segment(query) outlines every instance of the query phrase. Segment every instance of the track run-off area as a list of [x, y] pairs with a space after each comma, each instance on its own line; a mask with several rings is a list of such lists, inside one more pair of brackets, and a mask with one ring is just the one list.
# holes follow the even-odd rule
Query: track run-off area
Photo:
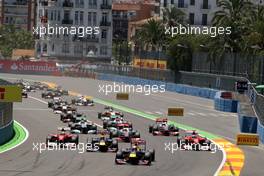
[[[67, 90], [70, 90], [71, 95], [76, 95], [81, 94], [93, 97], [95, 101], [95, 107], [78, 107], [79, 110], [87, 115], [88, 119], [98, 124], [102, 123], [97, 117], [97, 113], [102, 111], [105, 105], [109, 105], [125, 113], [125, 118], [132, 122], [134, 127], [140, 131], [142, 138], [146, 139], [148, 146], [156, 150], [156, 161], [152, 165], [147, 167], [137, 166], [119, 166], [114, 164], [114, 154], [94, 153], [83, 153], [64, 151], [46, 151], [42, 153], [33, 150], [33, 143], [44, 142], [47, 134], [56, 132], [57, 126], [63, 126], [57, 115], [47, 108], [47, 100], [41, 99], [40, 92], [30, 93], [29, 99], [23, 99], [23, 103], [14, 103], [14, 119], [28, 130], [28, 137], [25, 142], [13, 149], [0, 154], [0, 175], [99, 175], [195, 175], [264, 175], [262, 168], [262, 163], [264, 163], [264, 151], [262, 146], [256, 147], [251, 147], [247, 146], [239, 147], [235, 146], [236, 135], [239, 131], [237, 115], [230, 113], [225, 113], [214, 110], [212, 100], [169, 92], [146, 95], [137, 93], [131, 94], [128, 101], [122, 101], [116, 100], [115, 94], [105, 95], [99, 92], [99, 85], [109, 84], [109, 82], [83, 78], [57, 77], [44, 76], [24, 75], [0, 74], [0, 78], [10, 80], [25, 79], [50, 83], [50, 86], [58, 85]], [[214, 153], [205, 151], [171, 151], [165, 150], [165, 143], [176, 142], [175, 138], [171, 137], [153, 136], [148, 133], [148, 125], [152, 124], [156, 117], [166, 117], [168, 107], [184, 107], [184, 117], [168, 117], [171, 122], [182, 129], [189, 130], [197, 129], [200, 134], [209, 138], [222, 147]], [[88, 135], [82, 135], [80, 139], [85, 141]]]

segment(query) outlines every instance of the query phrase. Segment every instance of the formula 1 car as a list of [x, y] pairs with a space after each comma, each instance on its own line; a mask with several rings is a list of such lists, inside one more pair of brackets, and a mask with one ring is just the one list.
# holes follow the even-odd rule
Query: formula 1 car
[[168, 124], [168, 119], [164, 118], [158, 118], [157, 117], [156, 122], [154, 125], [150, 125], [149, 128], [149, 133], [151, 133], [154, 135], [173, 136], [178, 136], [179, 134], [179, 129], [173, 125], [172, 124]]
[[59, 114], [66, 113], [69, 111], [75, 112], [78, 110], [76, 108], [68, 105], [63, 104], [61, 105], [56, 105], [53, 107], [53, 111], [55, 114]]
[[179, 147], [180, 145], [181, 149], [190, 150], [197, 150], [195, 151], [201, 150], [210, 151], [211, 149], [211, 141], [206, 138], [202, 137], [195, 131], [185, 131], [185, 135], [181, 138], [178, 138], [177, 141]]
[[43, 92], [41, 95], [42, 98], [49, 99], [53, 99], [55, 97], [61, 97], [61, 93], [50, 91], [45, 91], [47, 92]]
[[66, 101], [64, 101], [60, 98], [62, 97], [54, 97], [53, 100], [48, 102], [48, 108], [52, 108], [53, 109], [55, 105], [59, 106], [68, 105], [68, 102]]
[[97, 127], [94, 123], [83, 120], [77, 123], [69, 123], [69, 127], [71, 128], [71, 132], [74, 133], [81, 134], [79, 133], [86, 134], [97, 134]]
[[118, 150], [118, 142], [117, 140], [105, 137], [104, 133], [102, 136], [98, 137], [93, 137], [91, 140], [87, 139], [87, 144], [91, 144], [91, 147], [87, 147], [87, 152], [117, 152]]
[[138, 131], [134, 130], [131, 127], [130, 129], [128, 124], [117, 124], [117, 128], [111, 127], [108, 129], [110, 132], [109, 136], [111, 137], [109, 138], [117, 138], [118, 141], [129, 142], [134, 138], [140, 138], [140, 133]]
[[73, 120], [73, 116], [77, 114], [76, 113], [72, 111], [67, 111], [65, 112], [60, 114], [60, 120], [65, 123], [67, 122], [71, 122]]
[[23, 89], [22, 92], [22, 98], [28, 98], [28, 92], [27, 94], [26, 90]]
[[146, 141], [142, 139], [138, 138], [136, 138], [131, 140], [131, 147], [129, 148], [123, 149], [119, 151], [116, 153], [115, 162], [117, 164], [123, 164], [142, 165], [151, 165], [151, 161], [155, 161], [155, 150], [151, 149], [150, 150], [146, 150]]
[[56, 145], [59, 145], [61, 147], [77, 145], [79, 144], [79, 137], [78, 135], [69, 133], [70, 128], [64, 127], [57, 128], [60, 132], [56, 134], [49, 134], [46, 139], [46, 144], [48, 147]]
[[113, 120], [104, 120], [103, 123], [103, 128], [106, 129], [110, 127], [117, 127], [117, 125], [122, 125], [120, 124], [126, 125], [130, 128], [132, 128], [132, 123], [124, 120], [123, 118], [116, 118]]
[[87, 119], [86, 115], [79, 113], [74, 113], [72, 118], [71, 121], [71, 122], [76, 123], [80, 122], [81, 121], [87, 121]]
[[76, 105], [77, 106], [94, 106], [94, 104], [93, 100], [91, 100], [87, 98], [83, 97], [85, 96], [81, 96], [76, 99], [72, 99], [72, 104]]
[[98, 113], [98, 119], [106, 120], [110, 119], [110, 118], [115, 116], [119, 117], [123, 117], [124, 115], [122, 112], [114, 111], [115, 110], [111, 107], [105, 107], [105, 111], [103, 112]]

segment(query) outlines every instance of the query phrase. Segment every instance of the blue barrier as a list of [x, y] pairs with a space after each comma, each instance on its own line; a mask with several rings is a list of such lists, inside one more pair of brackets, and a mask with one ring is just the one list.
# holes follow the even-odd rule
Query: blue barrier
[[240, 108], [241, 110], [240, 102], [238, 105], [238, 118], [240, 129], [241, 132], [246, 133], [257, 133], [257, 127], [258, 121], [257, 117], [253, 116], [248, 116], [244, 114], [242, 114]]
[[4, 144], [5, 143], [10, 140], [13, 136], [14, 135], [13, 124], [13, 120], [12, 122], [7, 125], [7, 126], [0, 128], [0, 135], [1, 133], [0, 141], [0, 145]]
[[264, 143], [264, 127], [258, 120], [257, 132], [259, 136], [261, 142]]
[[221, 91], [220, 91], [216, 93], [214, 99], [214, 103], [215, 109], [220, 111], [227, 112], [232, 112], [236, 113], [237, 112], [238, 102], [237, 100], [227, 99], [221, 98]]
[[150, 80], [133, 77], [123, 76], [108, 74], [98, 74], [97, 79], [102, 80], [116, 82], [127, 84], [136, 85], [151, 85], [149, 86], [158, 85], [156, 86], [165, 85], [166, 87], [166, 91], [169, 91], [174, 92], [196, 96], [204, 98], [214, 99], [215, 95], [217, 92], [217, 90], [206, 88], [202, 88], [185, 85], [172, 83], [168, 83], [160, 81]]

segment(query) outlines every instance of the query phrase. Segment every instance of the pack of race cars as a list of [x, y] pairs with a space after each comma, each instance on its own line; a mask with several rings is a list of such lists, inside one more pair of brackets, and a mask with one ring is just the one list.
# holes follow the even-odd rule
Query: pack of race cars
[[[22, 86], [26, 93], [32, 91], [39, 90], [43, 91], [40, 96], [45, 99], [49, 99], [48, 106], [54, 113], [59, 115], [61, 122], [65, 124], [64, 127], [59, 127], [57, 133], [53, 134], [49, 134], [46, 138], [46, 144], [48, 147], [53, 146], [66, 147], [79, 145], [79, 135], [84, 134], [93, 134], [92, 138], [89, 136], [86, 141], [89, 146], [87, 152], [116, 152], [115, 161], [116, 164], [150, 165], [155, 159], [155, 149], [147, 149], [147, 142], [141, 138], [140, 132], [134, 128], [132, 123], [124, 118], [124, 113], [117, 111], [112, 107], [106, 106], [103, 111], [98, 113], [98, 117], [102, 122], [102, 128], [98, 127], [98, 125], [88, 120], [85, 114], [78, 112], [77, 106], [94, 106], [94, 101], [83, 96], [79, 96], [73, 99], [69, 102], [64, 99], [64, 96], [69, 95], [68, 91], [64, 90], [59, 87], [54, 89], [51, 89], [40, 83], [27, 83], [20, 81], [20, 85]], [[154, 136], [174, 136], [178, 144], [182, 149], [191, 150], [210, 150], [211, 141], [201, 136], [195, 131], [185, 131], [181, 130], [174, 125], [169, 123], [167, 118], [157, 118], [154, 124], [150, 124], [147, 131]], [[121, 149], [119, 147], [119, 142], [130, 143], [129, 147]], [[209, 148], [204, 149], [205, 145]]]

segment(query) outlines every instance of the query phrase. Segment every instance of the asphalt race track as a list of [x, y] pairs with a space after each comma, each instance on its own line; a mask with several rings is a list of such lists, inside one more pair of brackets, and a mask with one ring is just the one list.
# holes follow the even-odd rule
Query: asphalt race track
[[[29, 137], [27, 141], [18, 147], [0, 155], [0, 175], [10, 176], [18, 175], [33, 176], [38, 175], [53, 176], [61, 175], [65, 176], [70, 175], [108, 175], [110, 176], [115, 175], [119, 176], [127, 175], [150, 176], [161, 175], [163, 176], [182, 175], [190, 176], [195, 175], [207, 176], [214, 175], [222, 160], [222, 151], [214, 153], [198, 151], [177, 151], [173, 154], [169, 151], [165, 151], [165, 143], [172, 142], [176, 142], [174, 137], [154, 137], [148, 133], [148, 126], [152, 121], [126, 113], [124, 118], [132, 121], [134, 128], [139, 130], [143, 138], [147, 140], [147, 147], [156, 149], [156, 161], [150, 166], [118, 166], [114, 164], [114, 158], [115, 154], [109, 153], [78, 153], [78, 151], [45, 151], [41, 153], [33, 149], [33, 143], [44, 142], [46, 137], [49, 133], [56, 133], [58, 127], [63, 126], [63, 123], [59, 121], [59, 116], [52, 113], [43, 101], [39, 101], [40, 97], [40, 92], [30, 93], [33, 98], [24, 99], [22, 103], [16, 103], [14, 106], [14, 118], [29, 130]], [[20, 75], [0, 74], [1, 78], [21, 78], [39, 80], [53, 82], [63, 87], [64, 89], [73, 90], [80, 93], [122, 104], [135, 109], [159, 116], [165, 115], [168, 107], [180, 106], [185, 108], [185, 117], [173, 117], [172, 120], [219, 135], [233, 143], [236, 135], [239, 132], [238, 121], [235, 114], [217, 112], [213, 108], [213, 102], [210, 100], [184, 95], [169, 92], [156, 94], [148, 96], [140, 94], [130, 94], [130, 101], [119, 101], [115, 100], [115, 94], [111, 94], [106, 96], [98, 92], [100, 85], [109, 83], [100, 81], [81, 78], [56, 77], [40, 76]], [[263, 147], [241, 147], [245, 153], [245, 166], [241, 174], [246, 176], [251, 175], [259, 176], [264, 175], [262, 168], [264, 161], [264, 152]], [[97, 112], [104, 110], [102, 105], [96, 104], [95, 107], [79, 107], [78, 109], [86, 114], [89, 120], [99, 124], [103, 123], [97, 119]], [[86, 142], [86, 138], [91, 135], [81, 135], [80, 142]], [[130, 144], [120, 144], [124, 147]]]

